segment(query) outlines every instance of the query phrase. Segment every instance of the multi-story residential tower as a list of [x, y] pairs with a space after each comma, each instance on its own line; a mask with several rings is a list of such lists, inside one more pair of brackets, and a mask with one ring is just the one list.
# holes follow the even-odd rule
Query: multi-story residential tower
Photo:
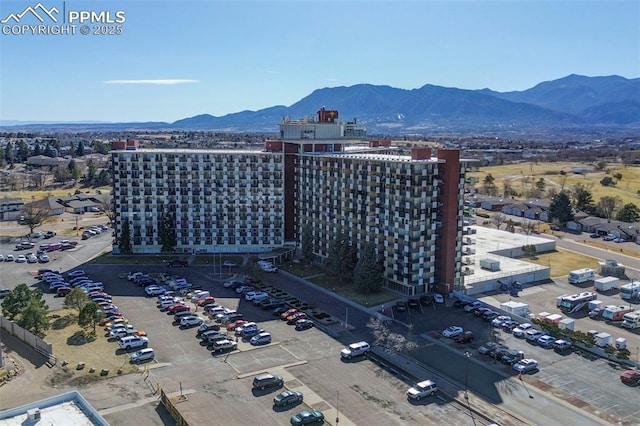
[[160, 230], [163, 216], [170, 217], [175, 224], [177, 240], [176, 252], [183, 253], [214, 252], [247, 252], [279, 247], [284, 244], [284, 188], [282, 155], [277, 153], [250, 151], [225, 151], [143, 149], [139, 150], [112, 150], [114, 189], [113, 193], [116, 218], [115, 228], [117, 235], [121, 235], [123, 226], [129, 226], [133, 253], [159, 253], [161, 246]]
[[340, 121], [337, 112], [322, 108], [316, 117], [299, 120], [284, 119], [280, 126], [280, 139], [265, 142], [265, 151], [135, 150], [123, 146], [113, 152], [115, 210], [117, 215], [116, 232], [129, 223], [134, 252], [158, 252], [160, 248], [158, 228], [162, 212], [175, 214], [179, 252], [236, 252], [263, 251], [290, 244], [301, 244], [301, 228], [308, 226], [311, 230], [314, 254], [321, 260], [327, 257], [330, 243], [339, 232], [345, 232], [357, 252], [366, 242], [373, 242], [383, 265], [386, 287], [403, 294], [414, 295], [433, 290], [445, 292], [462, 287], [463, 197], [466, 161], [460, 161], [459, 150], [415, 148], [406, 153], [384, 141], [366, 141], [366, 129], [354, 122]]

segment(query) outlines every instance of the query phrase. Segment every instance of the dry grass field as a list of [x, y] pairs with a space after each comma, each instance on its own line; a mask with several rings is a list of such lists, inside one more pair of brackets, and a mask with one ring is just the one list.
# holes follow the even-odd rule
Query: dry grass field
[[[640, 197], [637, 193], [640, 189], [640, 167], [626, 166], [619, 164], [609, 164], [606, 172], [591, 172], [583, 174], [572, 174], [572, 167], [593, 167], [593, 164], [579, 163], [538, 163], [526, 162], [524, 163], [481, 167], [475, 172], [469, 173], [467, 176], [477, 178], [476, 188], [481, 188], [483, 179], [490, 173], [495, 179], [495, 184], [499, 192], [503, 189], [505, 181], [517, 192], [522, 193], [531, 188], [533, 184], [541, 178], [545, 180], [548, 189], [554, 187], [559, 191], [562, 187], [564, 180], [564, 188], [569, 189], [578, 183], [591, 186], [591, 190], [595, 203], [603, 196], [617, 196], [623, 200], [623, 204], [630, 203], [640, 204]], [[617, 173], [621, 173], [622, 178], [615, 187], [604, 187], [599, 182], [606, 176], [612, 176]], [[560, 175], [561, 171], [567, 172], [565, 176]], [[528, 179], [530, 183], [526, 183]]]
[[594, 258], [575, 252], [561, 249], [557, 249], [556, 251], [542, 254], [537, 254], [534, 259], [523, 259], [529, 262], [538, 264], [544, 266], [549, 266], [551, 270], [550, 275], [553, 277], [566, 277], [570, 271], [583, 268], [587, 268], [598, 269], [598, 260]]
[[[105, 377], [100, 375], [102, 369], [109, 369], [109, 376], [116, 375], [119, 369], [125, 374], [137, 371], [137, 367], [129, 363], [129, 357], [125, 352], [119, 353], [117, 342], [109, 341], [105, 336], [105, 330], [98, 326], [96, 330], [96, 336], [87, 336], [88, 333], [77, 324], [77, 311], [67, 309], [51, 312], [51, 327], [46, 334], [45, 341], [53, 345], [53, 351], [60, 367], [66, 362], [64, 368], [49, 378], [53, 385], [61, 382], [78, 384]], [[85, 367], [80, 370], [76, 369], [79, 363], [84, 363]]]

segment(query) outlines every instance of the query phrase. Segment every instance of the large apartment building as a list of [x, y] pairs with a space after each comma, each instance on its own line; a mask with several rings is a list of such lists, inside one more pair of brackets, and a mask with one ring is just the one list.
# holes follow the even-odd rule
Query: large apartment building
[[420, 294], [432, 290], [446, 292], [462, 286], [462, 278], [463, 208], [464, 177], [466, 162], [460, 159], [459, 150], [412, 148], [408, 153], [384, 141], [367, 141], [365, 126], [339, 120], [338, 112], [322, 108], [316, 116], [297, 120], [286, 118], [280, 123], [280, 138], [266, 142], [263, 151], [242, 151], [137, 149], [133, 146], [113, 146], [114, 190], [117, 234], [128, 224], [134, 253], [156, 253], [160, 251], [159, 228], [161, 214], [174, 215], [177, 233], [176, 251], [185, 253], [214, 252], [251, 252], [272, 250], [286, 245], [300, 246], [303, 226], [311, 230], [314, 253], [320, 261], [327, 257], [330, 244], [339, 231], [346, 233], [356, 252], [368, 242], [374, 243], [384, 267], [385, 284], [388, 288], [406, 295]]

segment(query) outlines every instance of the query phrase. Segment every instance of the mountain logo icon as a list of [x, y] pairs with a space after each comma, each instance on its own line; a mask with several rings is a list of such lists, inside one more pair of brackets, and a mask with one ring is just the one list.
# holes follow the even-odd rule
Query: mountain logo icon
[[46, 18], [47, 18], [54, 23], [58, 22], [56, 15], [60, 12], [56, 7], [52, 7], [51, 9], [47, 9], [43, 4], [39, 2], [34, 6], [29, 6], [24, 9], [21, 13], [11, 13], [4, 19], [0, 23], [5, 24], [12, 20], [16, 23], [19, 23], [22, 19], [24, 17], [29, 14], [33, 15], [39, 22], [44, 23]]

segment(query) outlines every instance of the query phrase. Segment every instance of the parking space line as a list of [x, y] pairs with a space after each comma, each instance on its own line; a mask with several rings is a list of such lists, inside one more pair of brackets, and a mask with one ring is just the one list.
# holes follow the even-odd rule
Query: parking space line
[[[266, 368], [266, 370], [273, 371], [279, 370], [283, 370], [287, 368], [306, 364], [309, 362], [306, 360], [303, 360], [283, 365], [270, 367]], [[254, 376], [261, 373], [265, 372], [265, 368], [251, 372], [247, 373], [238, 374], [237, 378], [242, 379], [250, 376]]]

